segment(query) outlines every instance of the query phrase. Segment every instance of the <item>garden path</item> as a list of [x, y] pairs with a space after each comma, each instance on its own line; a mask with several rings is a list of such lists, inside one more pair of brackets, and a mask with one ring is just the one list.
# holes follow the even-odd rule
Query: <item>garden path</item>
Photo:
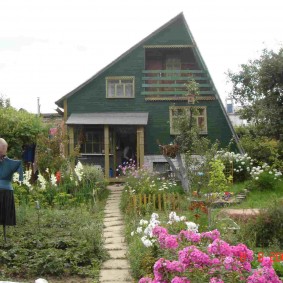
[[101, 269], [100, 274], [99, 283], [112, 283], [133, 282], [131, 278], [130, 271], [130, 267], [126, 256], [127, 250], [127, 246], [125, 242], [124, 233], [124, 225], [122, 215], [119, 206], [122, 191], [124, 187], [121, 185], [111, 185], [107, 187], [111, 192], [106, 204], [104, 212], [105, 213], [103, 234], [105, 239], [105, 247], [108, 251], [110, 255], [110, 259], [104, 262]]

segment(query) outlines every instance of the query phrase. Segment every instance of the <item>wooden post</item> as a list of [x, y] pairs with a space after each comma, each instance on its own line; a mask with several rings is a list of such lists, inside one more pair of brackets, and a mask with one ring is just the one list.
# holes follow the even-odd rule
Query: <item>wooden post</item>
[[74, 151], [74, 130], [73, 126], [71, 126], [68, 128], [69, 132], [69, 152], [71, 155]]
[[144, 128], [143, 126], [139, 126], [137, 130], [137, 159], [139, 160], [138, 165], [138, 167], [142, 167], [144, 164]]
[[153, 208], [155, 211], [156, 205], [156, 196], [154, 193], [153, 198]]
[[158, 194], [158, 209], [161, 210], [162, 209], [161, 204], [161, 196], [162, 195]]
[[137, 151], [137, 157], [136, 155], [137, 159], [137, 168], [140, 168], [140, 135], [139, 126], [137, 129], [137, 143], [136, 147]]
[[[68, 115], [67, 104], [67, 100], [66, 98], [63, 102], [64, 110], [64, 115], [63, 120], [64, 118], [64, 123], [63, 136], [66, 136], [68, 133], [68, 126], [66, 124], [67, 119]], [[68, 156], [69, 152], [68, 150], [69, 148], [69, 144], [65, 144], [64, 149], [64, 155], [67, 156]]]
[[109, 171], [110, 167], [109, 162], [109, 127], [108, 125], [104, 125], [104, 148], [105, 160], [105, 164], [104, 168], [105, 172], [104, 172], [106, 180], [107, 179], [109, 179]]

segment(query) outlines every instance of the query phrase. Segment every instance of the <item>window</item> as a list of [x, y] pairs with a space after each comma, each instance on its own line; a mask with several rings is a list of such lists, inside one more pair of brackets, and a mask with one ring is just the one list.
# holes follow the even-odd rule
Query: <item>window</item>
[[175, 135], [179, 134], [179, 132], [174, 125], [176, 125], [177, 120], [181, 115], [185, 115], [186, 113], [189, 117], [191, 109], [195, 109], [196, 110], [194, 114], [193, 113], [193, 118], [196, 119], [196, 122], [201, 134], [207, 134], [207, 118], [206, 107], [204, 106], [195, 106], [191, 107], [185, 106], [172, 106], [174, 107], [170, 107], [169, 112], [170, 110], [170, 133], [171, 135]]
[[106, 97], [109, 98], [134, 98], [134, 77], [107, 77], [106, 80]]
[[85, 154], [94, 153], [104, 153], [104, 139], [103, 132], [101, 131], [93, 131], [89, 130], [85, 132], [84, 137], [83, 143], [81, 145], [81, 153]]

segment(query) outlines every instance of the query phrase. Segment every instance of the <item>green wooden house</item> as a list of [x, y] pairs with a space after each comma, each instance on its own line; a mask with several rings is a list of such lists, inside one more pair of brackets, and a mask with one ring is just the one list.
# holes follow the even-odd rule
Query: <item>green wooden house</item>
[[[76, 145], [80, 145], [81, 161], [101, 166], [107, 178], [115, 177], [115, 170], [122, 161], [125, 147], [129, 146], [131, 153], [139, 166], [146, 164], [153, 169], [160, 170], [166, 163], [156, 142], [158, 139], [163, 145], [171, 142], [176, 134], [173, 121], [180, 113], [189, 112], [194, 106], [199, 110], [195, 118], [202, 134], [213, 140], [218, 139], [223, 145], [227, 145], [232, 137], [236, 137], [232, 126], [205, 64], [187, 24], [183, 14], [181, 13], [135, 45], [88, 80], [55, 102], [59, 107], [64, 109], [64, 119], [70, 139], [68, 152], [72, 151]], [[200, 91], [197, 104], [193, 104], [184, 85], [192, 78], [199, 83]]]

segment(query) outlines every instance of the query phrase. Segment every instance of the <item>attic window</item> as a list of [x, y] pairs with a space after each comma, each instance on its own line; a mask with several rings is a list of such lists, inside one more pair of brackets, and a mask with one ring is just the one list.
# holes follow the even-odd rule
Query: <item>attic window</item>
[[134, 77], [128, 77], [122, 76], [124, 77], [107, 77], [106, 80], [106, 97], [109, 98], [134, 98]]
[[191, 112], [191, 108], [192, 109], [196, 110], [193, 112], [193, 117], [195, 120], [200, 134], [207, 134], [207, 116], [206, 107], [204, 106], [173, 106], [169, 108], [170, 116], [170, 133], [171, 135], [175, 135], [179, 134], [178, 128], [177, 130], [176, 128], [176, 124], [180, 116], [188, 114], [187, 115], [189, 116]]

